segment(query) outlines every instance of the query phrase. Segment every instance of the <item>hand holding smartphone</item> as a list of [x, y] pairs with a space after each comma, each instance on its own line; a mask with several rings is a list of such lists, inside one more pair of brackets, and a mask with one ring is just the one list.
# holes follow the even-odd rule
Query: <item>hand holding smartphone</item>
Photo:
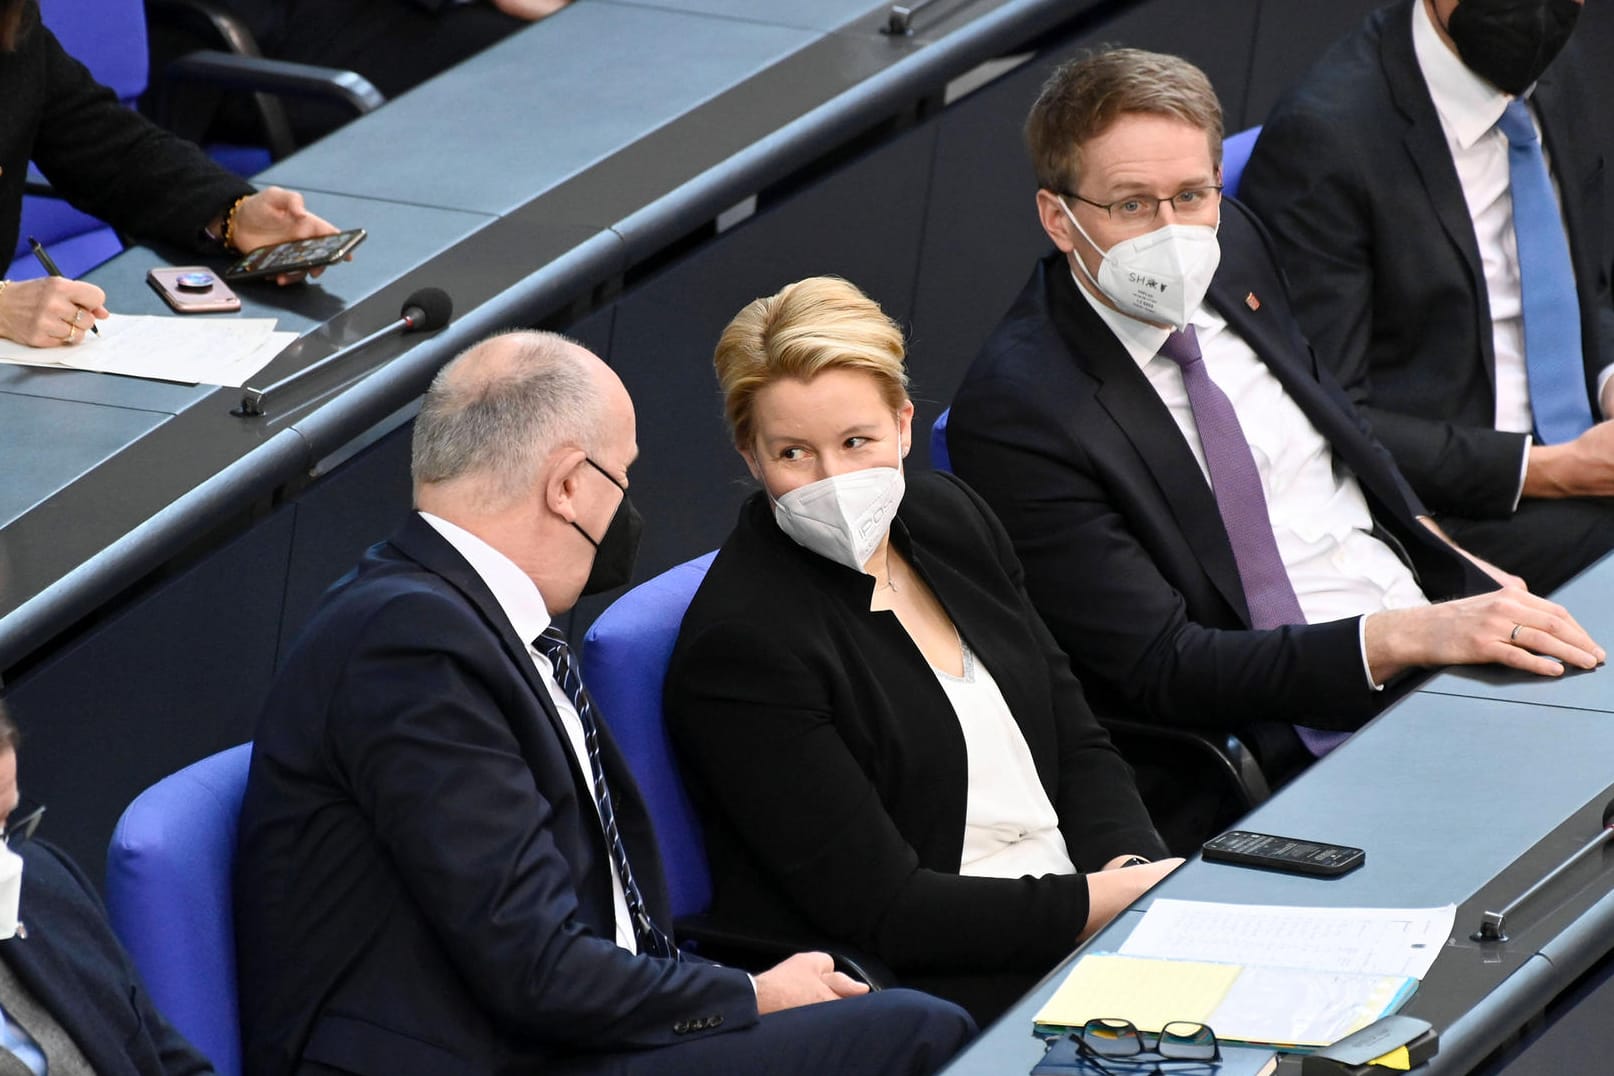
[[301, 272], [329, 265], [347, 258], [366, 237], [364, 229], [354, 229], [336, 234], [296, 240], [260, 247], [244, 255], [224, 271], [223, 276], [228, 281], [248, 280]]

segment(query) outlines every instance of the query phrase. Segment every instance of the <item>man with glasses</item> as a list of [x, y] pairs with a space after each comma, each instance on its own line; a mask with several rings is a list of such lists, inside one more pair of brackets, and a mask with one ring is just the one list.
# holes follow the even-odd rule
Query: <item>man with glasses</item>
[[45, 809], [18, 797], [16, 726], [0, 706], [0, 882], [0, 1073], [9, 1076], [71, 1076], [82, 1073], [193, 1076], [215, 1071], [158, 1012], [140, 984], [129, 958], [112, 932], [89, 880], [57, 848], [31, 839]]
[[1427, 520], [1421, 505], [1333, 381], [1319, 369], [1295, 323], [1266, 235], [1250, 213], [1220, 191], [1221, 110], [1204, 73], [1178, 57], [1115, 49], [1068, 63], [1051, 75], [1026, 123], [1040, 222], [1054, 246], [973, 364], [953, 405], [948, 440], [954, 466], [1000, 514], [1026, 567], [1029, 592], [1101, 707], [1158, 723], [1236, 730], [1248, 738], [1270, 779], [1279, 782], [1371, 718], [1417, 666], [1495, 661], [1545, 675], [1597, 665], [1604, 654], [1564, 610], [1460, 553]]

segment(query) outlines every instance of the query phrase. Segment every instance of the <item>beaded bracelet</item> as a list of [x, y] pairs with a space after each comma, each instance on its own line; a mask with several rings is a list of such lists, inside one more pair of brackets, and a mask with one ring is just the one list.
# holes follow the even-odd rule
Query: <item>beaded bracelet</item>
[[240, 207], [251, 195], [242, 195], [232, 205], [226, 216], [223, 234], [223, 245], [226, 250], [238, 250], [234, 243], [234, 232], [237, 213]]

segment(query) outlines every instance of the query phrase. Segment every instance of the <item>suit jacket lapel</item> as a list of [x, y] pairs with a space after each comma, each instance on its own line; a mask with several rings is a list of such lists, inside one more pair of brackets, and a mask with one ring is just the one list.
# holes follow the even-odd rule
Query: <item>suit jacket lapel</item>
[[118, 1049], [121, 1043], [107, 1041], [115, 1037], [113, 1031], [97, 1013], [87, 1008], [72, 986], [79, 981], [75, 968], [63, 961], [52, 945], [51, 923], [30, 913], [24, 904], [21, 918], [26, 926], [32, 918], [32, 937], [11, 939], [0, 943], [4, 948], [4, 957], [17, 978], [76, 1044], [96, 1073], [106, 1076], [132, 1072], [132, 1067]]
[[[1416, 57], [1411, 32], [1412, 7], [1408, 2], [1381, 11], [1380, 57], [1389, 90], [1406, 123], [1402, 142], [1422, 184], [1426, 211], [1437, 222], [1462, 257], [1476, 302], [1476, 334], [1484, 354], [1486, 370], [1494, 391], [1495, 367], [1487, 289], [1471, 216], [1442, 127]], [[1417, 197], [1414, 191], [1398, 192], [1397, 197]], [[1418, 242], [1418, 236], [1405, 236], [1404, 242]]]
[[[480, 613], [531, 688], [570, 761], [572, 756], [571, 742], [545, 682], [529, 654], [530, 641], [520, 639], [491, 591], [459, 553], [417, 514], [412, 513], [390, 540], [400, 551], [455, 586]], [[615, 814], [636, 875], [646, 875], [639, 881], [654, 918], [665, 924], [668, 903], [648, 815], [630, 771], [601, 717], [599, 733], [600, 761], [607, 775]], [[575, 780], [578, 797], [591, 818], [594, 812], [593, 775], [580, 773], [578, 765], [569, 766]], [[600, 826], [588, 826], [597, 839], [606, 863], [610, 854]], [[605, 908], [611, 908], [609, 881], [606, 877]]]
[[1044, 262], [1045, 290], [1052, 320], [1069, 353], [1082, 356], [1083, 371], [1099, 383], [1094, 395], [1151, 474], [1177, 524], [1202, 567], [1229, 605], [1245, 620], [1249, 619], [1245, 595], [1214, 495], [1176, 422], [1131, 356], [1086, 301], [1064, 268], [1064, 258]]

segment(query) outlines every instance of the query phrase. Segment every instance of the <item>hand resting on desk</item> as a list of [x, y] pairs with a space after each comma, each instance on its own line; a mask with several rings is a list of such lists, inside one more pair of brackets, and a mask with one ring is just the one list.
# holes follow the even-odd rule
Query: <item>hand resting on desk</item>
[[1100, 929], [1127, 907], [1184, 862], [1182, 858], [1168, 858], [1137, 866], [1108, 868], [1086, 874], [1088, 891], [1089, 911], [1085, 926], [1077, 940], [1083, 940]]
[[1374, 613], [1367, 618], [1364, 633], [1368, 666], [1375, 683], [1381, 683], [1409, 667], [1496, 663], [1544, 676], [1560, 676], [1565, 665], [1591, 670], [1603, 662], [1607, 655], [1563, 606], [1515, 587], [1432, 605]]

